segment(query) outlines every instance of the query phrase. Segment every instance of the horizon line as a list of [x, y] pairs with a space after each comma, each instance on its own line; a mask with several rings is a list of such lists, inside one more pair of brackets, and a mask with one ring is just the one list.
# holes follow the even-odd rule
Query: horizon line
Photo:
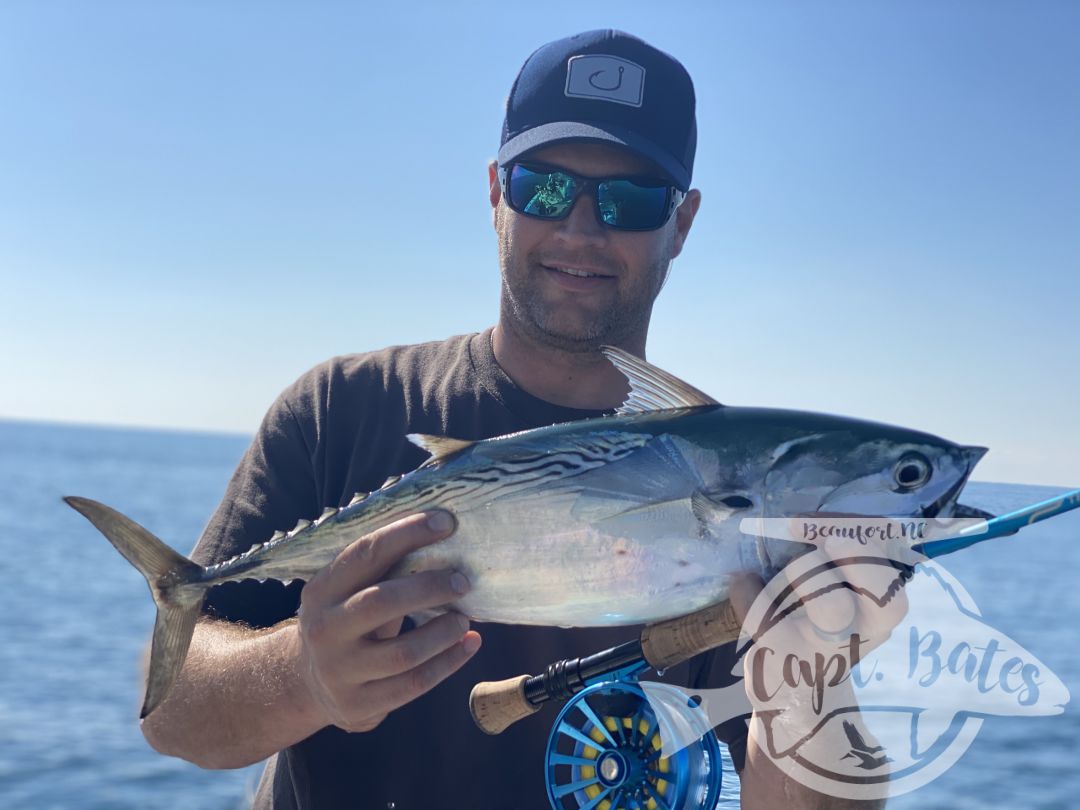
[[[15, 424], [32, 425], [40, 427], [49, 427], [122, 431], [200, 435], [225, 438], [243, 438], [249, 440], [255, 436], [254, 432], [248, 433], [224, 429], [142, 425], [87, 421], [83, 422], [0, 415], [0, 424]], [[1074, 487], [1062, 484], [1039, 484], [1014, 481], [998, 481], [978, 479], [970, 479], [967, 483], [992, 484], [1010, 486], [1021, 486], [1068, 491]]]

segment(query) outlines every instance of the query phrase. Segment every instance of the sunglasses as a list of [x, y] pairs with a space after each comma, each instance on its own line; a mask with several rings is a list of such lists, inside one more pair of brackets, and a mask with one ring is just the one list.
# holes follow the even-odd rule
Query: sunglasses
[[562, 168], [535, 163], [512, 163], [498, 168], [498, 176], [503, 196], [510, 208], [519, 213], [544, 220], [561, 220], [567, 217], [581, 194], [586, 191], [592, 191], [597, 222], [614, 229], [636, 231], [654, 230], [664, 225], [685, 196], [684, 192], [663, 180], [654, 177], [631, 176], [591, 178], [575, 174]]

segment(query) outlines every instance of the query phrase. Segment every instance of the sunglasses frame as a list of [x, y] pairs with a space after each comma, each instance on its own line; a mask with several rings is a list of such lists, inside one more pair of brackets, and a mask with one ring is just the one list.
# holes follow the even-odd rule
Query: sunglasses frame
[[[560, 221], [568, 217], [582, 195], [587, 191], [591, 192], [594, 215], [600, 225], [614, 230], [644, 232], [657, 230], [665, 225], [687, 194], [673, 184], [655, 176], [643, 175], [624, 175], [597, 177], [589, 177], [581, 175], [556, 165], [537, 162], [516, 160], [497, 167], [497, 173], [503, 198], [511, 209], [525, 216], [543, 221]], [[605, 221], [600, 208], [599, 185], [615, 181], [626, 181], [639, 186], [658, 187], [663, 186], [666, 191], [665, 206], [666, 210], [661, 220], [655, 225], [637, 228], [611, 224]], [[538, 174], [559, 173], [571, 178], [575, 185], [575, 191], [565, 212], [560, 216], [544, 216], [525, 211], [514, 203], [508, 189], [510, 175], [516, 165]]]

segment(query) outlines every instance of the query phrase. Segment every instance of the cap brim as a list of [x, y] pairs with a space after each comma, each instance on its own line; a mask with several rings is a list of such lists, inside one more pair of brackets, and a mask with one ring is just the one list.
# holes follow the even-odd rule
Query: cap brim
[[623, 147], [656, 164], [680, 191], [688, 191], [691, 179], [683, 166], [666, 151], [651, 141], [635, 133], [610, 126], [598, 126], [582, 122], [552, 122], [531, 128], [507, 141], [499, 150], [498, 162], [504, 165], [539, 147], [568, 142], [588, 142], [608, 144]]

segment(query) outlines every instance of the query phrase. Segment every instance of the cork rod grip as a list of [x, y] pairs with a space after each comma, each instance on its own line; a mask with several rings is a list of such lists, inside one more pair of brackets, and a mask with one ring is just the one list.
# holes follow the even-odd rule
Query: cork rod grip
[[524, 691], [525, 682], [529, 679], [530, 675], [522, 675], [501, 681], [478, 683], [470, 692], [469, 707], [474, 721], [481, 730], [490, 735], [498, 735], [512, 724], [537, 711], [540, 706], [535, 706], [526, 699]]
[[646, 627], [641, 633], [641, 646], [646, 661], [653, 667], [660, 670], [673, 666], [698, 654], [739, 638], [741, 625], [730, 602], [725, 601], [691, 614], [662, 622]]

